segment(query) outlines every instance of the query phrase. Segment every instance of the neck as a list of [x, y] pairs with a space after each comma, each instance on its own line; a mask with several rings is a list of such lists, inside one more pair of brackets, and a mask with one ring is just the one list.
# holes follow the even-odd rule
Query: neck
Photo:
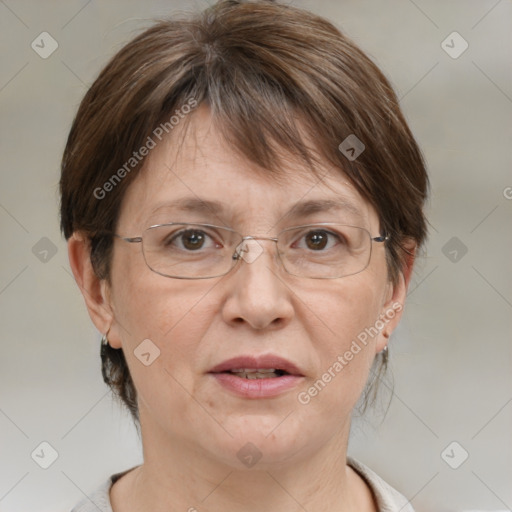
[[240, 469], [239, 464], [230, 465], [219, 461], [201, 449], [190, 445], [182, 440], [171, 439], [159, 429], [145, 424], [141, 417], [141, 427], [144, 455], [144, 464], [128, 474], [123, 486], [123, 477], [110, 493], [114, 512], [144, 511], [161, 512], [179, 511], [198, 512], [218, 511], [231, 512], [237, 511], [254, 512], [264, 510], [323, 512], [345, 512], [375, 510], [371, 493], [358, 475], [346, 465], [346, 449], [348, 441], [349, 423], [319, 449], [311, 453], [297, 452], [285, 461], [264, 465], [264, 457], [250, 469]]

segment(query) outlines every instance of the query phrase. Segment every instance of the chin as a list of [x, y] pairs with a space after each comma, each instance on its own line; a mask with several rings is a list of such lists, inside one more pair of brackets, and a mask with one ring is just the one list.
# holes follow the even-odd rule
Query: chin
[[263, 415], [251, 415], [247, 417], [239, 417], [237, 422], [234, 417], [223, 423], [224, 427], [232, 436], [222, 434], [215, 440], [217, 456], [229, 466], [239, 470], [243, 469], [262, 470], [274, 469], [290, 464], [305, 455], [305, 452], [313, 450], [311, 446], [312, 439], [311, 434], [305, 435], [306, 429], [300, 427], [295, 421], [283, 420], [285, 416]]

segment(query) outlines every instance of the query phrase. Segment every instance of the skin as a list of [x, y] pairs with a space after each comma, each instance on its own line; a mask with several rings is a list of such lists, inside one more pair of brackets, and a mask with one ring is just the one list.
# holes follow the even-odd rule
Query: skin
[[[100, 332], [107, 333], [111, 347], [123, 349], [138, 393], [144, 464], [126, 474], [110, 490], [114, 512], [161, 510], [238, 511], [364, 511], [378, 510], [371, 493], [363, 479], [345, 463], [352, 410], [366, 383], [375, 354], [382, 350], [401, 316], [400, 310], [307, 406], [298, 403], [297, 394], [308, 389], [350, 346], [354, 339], [396, 303], [404, 304], [412, 263], [405, 269], [396, 286], [392, 286], [387, 275], [384, 244], [373, 243], [370, 265], [360, 273], [339, 279], [309, 279], [291, 276], [280, 267], [273, 241], [261, 241], [264, 251], [253, 263], [242, 262], [227, 276], [202, 280], [184, 280], [161, 277], [146, 266], [140, 246], [115, 239], [112, 266], [112, 287], [96, 278], [89, 261], [88, 244], [78, 232], [68, 242], [70, 265], [82, 291], [92, 320]], [[338, 171], [327, 167], [322, 183], [292, 158], [285, 160], [286, 186], [278, 185], [273, 178], [233, 152], [218, 136], [207, 107], [201, 106], [191, 115], [189, 131], [179, 152], [174, 131], [149, 154], [143, 173], [131, 184], [123, 201], [117, 231], [122, 236], [139, 236], [148, 225], [179, 220], [169, 208], [151, 215], [155, 205], [185, 196], [222, 201], [226, 210], [216, 215], [188, 214], [185, 220], [229, 226], [243, 234], [273, 236], [286, 227], [317, 222], [341, 222], [368, 228], [373, 237], [380, 235], [376, 211]], [[298, 387], [271, 399], [244, 399], [230, 394], [207, 373], [213, 366], [236, 355], [276, 353], [299, 366], [305, 376]], [[349, 201], [361, 214], [325, 211], [301, 219], [284, 215], [298, 201], [329, 197]], [[148, 337], [162, 351], [150, 366], [143, 365], [133, 354], [137, 346]], [[254, 444], [263, 456], [253, 468], [244, 467], [236, 454], [248, 441]]]

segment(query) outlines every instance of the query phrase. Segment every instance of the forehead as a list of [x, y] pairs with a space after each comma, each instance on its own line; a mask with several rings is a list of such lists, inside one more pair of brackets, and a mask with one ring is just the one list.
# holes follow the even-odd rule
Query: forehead
[[152, 224], [177, 220], [177, 216], [195, 222], [206, 221], [226, 224], [255, 222], [260, 227], [271, 227], [278, 222], [290, 222], [322, 217], [326, 221], [339, 220], [364, 227], [371, 227], [375, 224], [376, 214], [369, 202], [364, 199], [339, 169], [330, 168], [326, 164], [316, 176], [300, 159], [280, 151], [279, 170], [264, 170], [232, 149], [220, 135], [206, 107], [200, 106], [191, 116], [190, 122], [181, 126], [160, 141], [147, 157], [142, 171], [127, 189], [122, 205], [119, 226], [130, 230], [141, 229]]

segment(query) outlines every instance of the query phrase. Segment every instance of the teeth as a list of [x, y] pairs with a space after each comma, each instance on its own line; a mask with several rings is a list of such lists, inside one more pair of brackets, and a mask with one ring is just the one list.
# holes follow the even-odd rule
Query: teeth
[[239, 377], [249, 379], [273, 378], [279, 376], [274, 369], [234, 369], [230, 371]]
[[251, 372], [249, 373], [243, 373], [238, 376], [243, 377], [247, 379], [253, 379], [270, 378], [274, 378], [279, 376], [276, 373], [272, 372], [266, 372], [262, 373], [256, 372]]
[[272, 373], [276, 371], [275, 369], [267, 369], [269, 368], [263, 369], [252, 369], [244, 368], [246, 369], [241, 368], [243, 369], [235, 369], [231, 370], [231, 372], [236, 373], [240, 372], [251, 373], [255, 372], [262, 373]]

